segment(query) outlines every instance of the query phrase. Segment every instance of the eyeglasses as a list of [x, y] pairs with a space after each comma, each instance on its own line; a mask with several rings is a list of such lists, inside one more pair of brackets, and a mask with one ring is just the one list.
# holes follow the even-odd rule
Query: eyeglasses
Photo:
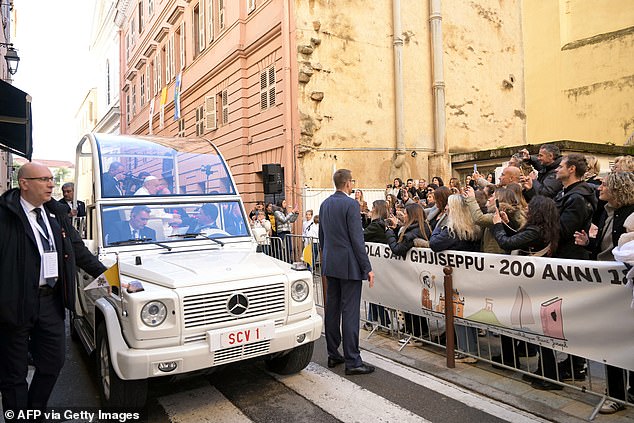
[[21, 179], [30, 180], [35, 180], [43, 182], [52, 182], [54, 181], [54, 177], [50, 176], [52, 177], [26, 177]]

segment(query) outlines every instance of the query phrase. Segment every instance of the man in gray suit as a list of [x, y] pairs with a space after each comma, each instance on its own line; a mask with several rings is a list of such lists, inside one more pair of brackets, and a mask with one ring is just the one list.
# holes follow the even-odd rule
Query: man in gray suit
[[[367, 279], [371, 288], [374, 282], [374, 274], [366, 253], [360, 216], [360, 207], [358, 202], [348, 196], [352, 193], [353, 182], [351, 170], [341, 169], [335, 172], [333, 179], [337, 191], [323, 202], [320, 208], [319, 243], [322, 250], [322, 275], [327, 278], [325, 326], [328, 356], [328, 367], [332, 368], [345, 362], [345, 375], [365, 374], [373, 372], [375, 367], [362, 362], [359, 349], [359, 327], [362, 280]], [[338, 349], [342, 340], [343, 331], [343, 358]]]

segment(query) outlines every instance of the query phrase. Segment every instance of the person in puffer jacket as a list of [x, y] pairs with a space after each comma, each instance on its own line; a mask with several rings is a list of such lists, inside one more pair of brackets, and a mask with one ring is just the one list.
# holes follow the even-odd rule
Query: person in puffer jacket
[[584, 155], [575, 153], [564, 156], [557, 170], [557, 179], [563, 183], [563, 189], [554, 199], [560, 214], [560, 236], [559, 245], [554, 257], [585, 260], [589, 259], [589, 252], [582, 246], [575, 244], [575, 232], [589, 231], [593, 216], [597, 207], [597, 199], [594, 188], [582, 179], [587, 169], [587, 163]]

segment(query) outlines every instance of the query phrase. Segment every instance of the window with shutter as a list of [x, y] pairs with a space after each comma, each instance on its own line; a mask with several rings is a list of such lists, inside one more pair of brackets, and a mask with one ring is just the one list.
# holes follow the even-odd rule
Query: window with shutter
[[149, 62], [146, 68], [146, 85], [147, 83], [146, 92], [146, 101], [149, 102], [152, 96], [151, 91], [150, 80], [151, 82], [151, 66]]
[[224, 125], [228, 123], [228, 99], [227, 90], [223, 90], [221, 93], [222, 107], [222, 124]]
[[203, 135], [204, 131], [204, 105], [202, 105], [196, 109], [196, 135], [199, 136]]
[[180, 52], [180, 59], [179, 61], [180, 65], [180, 69], [183, 70], [185, 66], [185, 22], [181, 23], [179, 42]]
[[131, 114], [132, 116], [136, 115], [136, 86], [135, 82], [137, 81], [133, 81], [132, 84], [131, 91], [132, 95], [131, 100]]
[[275, 67], [271, 66], [268, 71], [269, 81], [269, 107], [271, 107], [275, 105], [276, 84], [275, 75]]
[[215, 96], [205, 96], [205, 130], [213, 130], [217, 129], [216, 112], [216, 101]]
[[219, 14], [218, 13], [219, 19], [219, 28], [221, 31], [224, 30], [225, 26], [225, 13], [224, 0], [218, 0], [218, 4]]
[[157, 78], [157, 90], [154, 92], [159, 92], [163, 86], [162, 81], [162, 64], [160, 55], [157, 55], [156, 58]]
[[172, 33], [168, 42], [169, 62], [168, 60], [170, 71], [170, 76], [169, 80], [171, 81], [172, 78], [175, 77], [176, 72], [175, 61], [175, 59], [176, 61], [174, 47], [175, 49], [175, 35], [173, 34]]
[[185, 137], [185, 121], [184, 117], [178, 120], [178, 137]]
[[126, 121], [128, 126], [131, 120], [130, 98], [130, 95], [128, 94], [126, 94]]
[[144, 20], [143, 5], [143, 1], [139, 1], [138, 4], [138, 25], [139, 25], [138, 29], [138, 33], [141, 34], [142, 31], [144, 26]]
[[260, 77], [260, 104], [261, 110], [265, 110], [275, 105], [276, 90], [275, 71], [275, 66], [270, 66], [261, 72]]
[[193, 7], [192, 12], [192, 23], [193, 21], [192, 29], [193, 27], [192, 41], [194, 54], [193, 55], [194, 58], [198, 56], [201, 51], [200, 48], [200, 10], [198, 4]]
[[165, 85], [166, 85], [170, 82], [171, 78], [171, 68], [169, 64], [170, 60], [169, 48], [168, 47], [169, 43], [169, 39], [167, 43], [161, 50], [161, 54], [164, 65], [165, 71]]
[[140, 105], [141, 107], [144, 106], [146, 97], [145, 96], [145, 74], [141, 74], [140, 77]]
[[[198, 40], [199, 44], [199, 51], [202, 52], [205, 48], [205, 25], [204, 14], [205, 16], [204, 9], [204, 0], [200, 0], [199, 15], [199, 22], [198, 20], [199, 28]], [[213, 0], [209, 0], [207, 1], [211, 1]]]
[[157, 94], [159, 90], [159, 76], [158, 78], [159, 71], [158, 56], [155, 56], [153, 63], [154, 63], [154, 74], [153, 87], [153, 91], [156, 95]]
[[215, 2], [212, 0], [208, 0], [207, 17], [206, 15], [207, 21], [208, 40], [210, 44], [214, 39], [214, 10]]

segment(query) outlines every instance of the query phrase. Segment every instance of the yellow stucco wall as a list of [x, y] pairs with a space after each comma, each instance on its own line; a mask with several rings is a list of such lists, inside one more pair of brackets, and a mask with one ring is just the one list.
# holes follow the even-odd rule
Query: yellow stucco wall
[[634, 49], [634, 8], [631, 0], [570, 0], [548, 1], [524, 1], [523, 18], [525, 53], [527, 119], [527, 141], [534, 144], [561, 139], [622, 145], [634, 131]]
[[[395, 130], [394, 61], [392, 30], [392, 2], [385, 0], [376, 1], [352, 0], [334, 4], [325, 0], [295, 1], [300, 71], [310, 66], [314, 70], [308, 82], [302, 83], [300, 78], [298, 105], [304, 133], [301, 138], [302, 148], [305, 152], [301, 160], [305, 183], [311, 187], [331, 186], [332, 167], [352, 169], [360, 186], [383, 186], [388, 178], [396, 144]], [[419, 154], [415, 160], [409, 155], [414, 147], [433, 149], [433, 125], [431, 113], [428, 16], [426, 6], [416, 2], [402, 2], [402, 28], [405, 33], [403, 47], [405, 130], [405, 143], [409, 160], [399, 171], [399, 176], [407, 177], [411, 172], [423, 177], [426, 161], [425, 154]], [[311, 54], [302, 54], [302, 46], [311, 45], [311, 38], [319, 40]], [[312, 92], [324, 92], [323, 101], [311, 100]]]
[[525, 125], [524, 83], [520, 9], [520, 0], [481, 0], [477, 1], [443, 1], [443, 26], [447, 113], [447, 135], [450, 154], [524, 144]]
[[[402, 166], [395, 167], [396, 133], [392, 0], [349, 0], [335, 4], [327, 0], [296, 1], [294, 2], [300, 80], [297, 100], [302, 131], [299, 148], [301, 181], [311, 187], [330, 187], [332, 169], [346, 167], [352, 169], [359, 187], [383, 187], [395, 177], [431, 178], [429, 156], [435, 150], [431, 60], [431, 43], [428, 1], [401, 1], [405, 155]], [[522, 64], [521, 25], [519, 0], [488, 0], [484, 1], [444, 0], [442, 4], [442, 20], [447, 123], [447, 143], [450, 153], [524, 144], [524, 81]], [[323, 99], [318, 101], [314, 93], [323, 93]], [[439, 166], [432, 163], [434, 173]]]

